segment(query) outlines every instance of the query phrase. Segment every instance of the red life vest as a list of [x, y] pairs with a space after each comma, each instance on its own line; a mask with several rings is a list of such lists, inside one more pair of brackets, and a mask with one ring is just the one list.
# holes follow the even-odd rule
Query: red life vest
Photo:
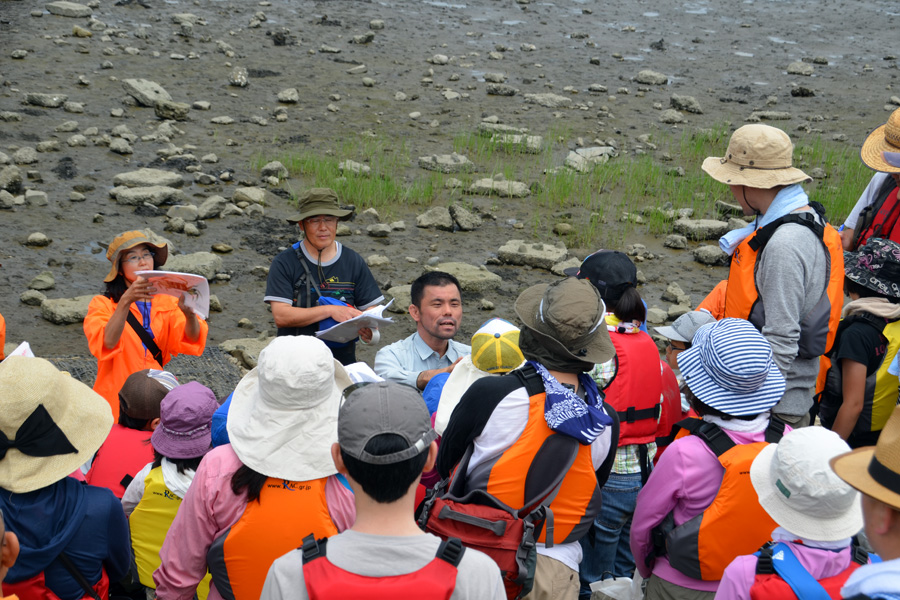
[[654, 464], [658, 461], [665, 449], [674, 439], [677, 432], [675, 424], [687, 415], [682, 412], [681, 393], [677, 378], [667, 362], [660, 360], [662, 376], [663, 399], [661, 414], [656, 436], [657, 451], [654, 460]]
[[[789, 583], [775, 572], [771, 562], [772, 557], [771, 547], [767, 546], [760, 552], [761, 556], [758, 561], [754, 583], [750, 589], [750, 600], [797, 600], [798, 597]], [[841, 590], [847, 580], [857, 568], [868, 562], [867, 553], [854, 545], [853, 559], [845, 570], [833, 576], [817, 580], [831, 599], [838, 600], [842, 599]], [[766, 559], [764, 553], [768, 547], [768, 556]]]
[[[15, 583], [3, 582], [3, 592], [5, 596], [15, 596], [22, 600], [60, 600], [60, 598], [46, 586], [44, 573], [43, 571], [28, 579]], [[109, 598], [109, 581], [105, 569], [101, 569], [101, 577], [93, 587], [94, 592], [103, 600]], [[85, 594], [81, 600], [92, 600], [92, 596]]]
[[397, 598], [414, 598], [424, 600], [449, 600], [455, 588], [458, 565], [465, 551], [459, 540], [454, 537], [442, 542], [433, 560], [419, 570], [402, 575], [379, 577], [369, 577], [353, 573], [337, 567], [327, 559], [326, 552], [327, 539], [322, 539], [317, 542], [312, 535], [303, 540], [303, 575], [309, 600], [356, 600], [362, 598], [374, 600], [393, 600]]
[[269, 477], [261, 490], [258, 500], [249, 502], [239, 520], [213, 542], [207, 554], [207, 562], [212, 579], [220, 595], [227, 600], [259, 599], [269, 567], [275, 559], [295, 548], [309, 530], [317, 536], [327, 537], [339, 533], [329, 514], [325, 491], [327, 477], [298, 483]]
[[661, 408], [662, 378], [660, 369], [656, 367], [660, 362], [658, 349], [649, 335], [641, 331], [634, 333], [622, 333], [610, 330], [610, 336], [616, 351], [617, 370], [613, 379], [604, 390], [604, 401], [617, 411], [620, 423], [619, 447], [635, 444], [646, 444], [656, 440]]
[[154, 460], [153, 448], [149, 442], [152, 432], [131, 429], [119, 424], [115, 424], [93, 460], [91, 468], [85, 478], [89, 484], [110, 489], [117, 498], [121, 499], [128, 484], [141, 469]]
[[900, 242], [900, 228], [895, 228], [900, 216], [900, 202], [898, 202], [898, 187], [893, 178], [889, 175], [884, 180], [876, 193], [872, 204], [863, 208], [858, 216], [855, 238], [851, 249], [855, 250], [864, 245], [870, 237], [891, 239], [896, 242]]

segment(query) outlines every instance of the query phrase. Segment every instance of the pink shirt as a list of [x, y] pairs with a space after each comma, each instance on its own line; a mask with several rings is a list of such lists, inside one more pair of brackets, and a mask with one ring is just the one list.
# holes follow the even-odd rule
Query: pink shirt
[[[639, 493], [631, 530], [631, 547], [637, 568], [644, 578], [649, 578], [651, 573], [673, 584], [694, 590], [714, 592], [719, 585], [719, 581], [704, 581], [690, 577], [673, 568], [665, 557], [657, 558], [651, 569], [644, 563], [652, 548], [651, 531], [672, 511], [676, 527], [700, 514], [711, 505], [717, 494], [724, 475], [724, 468], [714, 454], [700, 438], [689, 435], [673, 442], [660, 459], [647, 482]], [[736, 444], [743, 444], [764, 441], [765, 432], [752, 433], [723, 430]]]
[[[157, 597], [163, 600], [191, 600], [200, 581], [207, 571], [206, 554], [213, 542], [240, 519], [247, 504], [246, 491], [236, 496], [231, 489], [231, 477], [242, 464], [232, 449], [230, 443], [213, 449], [204, 457], [186, 494], [160, 551], [161, 565], [154, 573]], [[355, 521], [356, 514], [352, 492], [333, 475], [327, 478], [325, 491], [329, 514], [339, 532], [349, 529]], [[215, 585], [211, 582], [208, 600], [223, 600]]]
[[[794, 555], [805, 569], [817, 580], [835, 576], [849, 567], [851, 560], [851, 550], [849, 546], [839, 551], [808, 547], [803, 545], [785, 541]], [[715, 597], [718, 600], [750, 600], [750, 589], [755, 581], [756, 573], [757, 557], [752, 555], [738, 556], [725, 570]]]

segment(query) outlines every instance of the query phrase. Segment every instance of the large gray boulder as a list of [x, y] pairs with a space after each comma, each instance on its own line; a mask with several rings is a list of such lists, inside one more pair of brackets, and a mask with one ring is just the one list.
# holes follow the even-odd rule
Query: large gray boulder
[[566, 166], [578, 172], [589, 172], [596, 166], [606, 163], [611, 158], [617, 156], [617, 150], [610, 146], [597, 146], [599, 147], [580, 148], [570, 151], [565, 161]]
[[460, 262], [448, 262], [430, 266], [426, 266], [426, 270], [433, 270], [447, 272], [459, 279], [461, 290], [483, 293], [497, 288], [503, 280], [500, 276], [487, 270], [485, 266], [480, 267]]
[[418, 162], [418, 166], [426, 170], [435, 171], [448, 174], [452, 173], [469, 172], [475, 169], [475, 164], [465, 156], [453, 152], [452, 154], [435, 155], [419, 157]]
[[634, 78], [635, 82], [647, 85], [665, 85], [668, 81], [668, 76], [651, 70], [642, 70]]
[[185, 195], [181, 190], [164, 186], [151, 186], [149, 187], [141, 187], [127, 188], [123, 187], [111, 189], [110, 193], [115, 197], [118, 204], [136, 206], [147, 203], [157, 206], [164, 204], [176, 204], [188, 201]]
[[387, 300], [393, 299], [393, 303], [388, 307], [387, 311], [399, 314], [406, 314], [411, 303], [411, 285], [401, 285], [389, 288], [386, 292]]
[[125, 79], [123, 82], [123, 87], [127, 93], [133, 97], [141, 105], [150, 108], [155, 108], [156, 104], [161, 100], [168, 101], [172, 101], [172, 97], [162, 86], [155, 82], [144, 79]]
[[452, 204], [449, 209], [451, 216], [461, 231], [472, 231], [482, 225], [482, 218], [459, 204]]
[[549, 108], [569, 107], [572, 103], [571, 98], [551, 93], [537, 93], [535, 94], [525, 94], [525, 103], [535, 104]]
[[197, 253], [177, 255], [175, 256], [170, 255], [165, 267], [166, 270], [195, 274], [200, 275], [209, 279], [213, 279], [222, 268], [223, 263], [221, 257], [210, 252], [195, 252]]
[[113, 182], [115, 186], [138, 187], [162, 186], [180, 188], [184, 183], [182, 176], [178, 173], [149, 168], [143, 168], [133, 171], [119, 174], [115, 176]]
[[500, 260], [509, 264], [522, 265], [527, 265], [550, 270], [553, 266], [567, 258], [568, 252], [564, 246], [553, 245], [541, 243], [529, 243], [522, 240], [511, 240], [499, 248], [498, 255]]
[[497, 180], [487, 178], [478, 180], [471, 185], [467, 191], [471, 194], [486, 195], [496, 195], [502, 197], [523, 198], [529, 196], [531, 192], [528, 186], [522, 182], [502, 180]]
[[64, 94], [36, 93], [27, 93], [25, 97], [25, 103], [46, 108], [58, 108], [64, 104], [67, 100], [68, 96]]
[[673, 226], [675, 231], [693, 240], [704, 240], [715, 239], [720, 237], [729, 231], [729, 226], [727, 222], [708, 219], [677, 219]]
[[454, 228], [454, 223], [448, 208], [441, 206], [436, 206], [417, 216], [416, 223], [417, 227], [422, 228], [434, 228], [451, 232]]
[[4, 190], [12, 194], [18, 193], [22, 190], [23, 178], [22, 174], [19, 168], [15, 166], [5, 166], [0, 172], [0, 189]]
[[198, 210], [198, 217], [201, 219], [207, 219], [219, 217], [229, 203], [223, 196], [215, 195], [205, 200], [200, 206]]
[[45, 299], [41, 304], [41, 314], [44, 319], [53, 323], [62, 325], [78, 323], [83, 321], [87, 314], [89, 304], [94, 295], [85, 295], [73, 298], [55, 299]]
[[241, 202], [246, 202], [253, 204], [266, 205], [266, 190], [258, 187], [243, 187], [235, 189], [235, 190], [232, 196], [232, 202], [236, 203]]
[[694, 249], [692, 253], [696, 261], [702, 264], [710, 266], [727, 266], [729, 259], [729, 255], [722, 250], [718, 245], [705, 245]]
[[257, 367], [259, 354], [275, 337], [268, 337], [262, 338], [258, 337], [256, 338], [243, 338], [227, 340], [219, 344], [219, 348], [233, 357], [240, 363], [242, 367], [248, 370]]
[[78, 18], [89, 17], [92, 13], [92, 9], [85, 5], [69, 1], [61, 0], [46, 4], [45, 8], [53, 15], [72, 18]]

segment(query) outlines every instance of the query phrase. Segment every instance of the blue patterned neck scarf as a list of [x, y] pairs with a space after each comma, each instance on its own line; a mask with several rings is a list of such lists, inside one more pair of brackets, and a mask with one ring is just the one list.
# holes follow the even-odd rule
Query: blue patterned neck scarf
[[[136, 304], [142, 316], [142, 326], [151, 338], [156, 338], [151, 327], [151, 319], [152, 303], [149, 301], [137, 301]], [[142, 344], [146, 350], [146, 345]]]
[[575, 392], [566, 387], [550, 374], [544, 366], [529, 359], [528, 364], [532, 365], [542, 378], [546, 394], [544, 415], [547, 425], [554, 431], [574, 438], [584, 445], [589, 445], [601, 435], [607, 426], [612, 425], [613, 421], [603, 410], [603, 400], [593, 379], [586, 373], [578, 373], [579, 383], [586, 392], [586, 397], [583, 401]]

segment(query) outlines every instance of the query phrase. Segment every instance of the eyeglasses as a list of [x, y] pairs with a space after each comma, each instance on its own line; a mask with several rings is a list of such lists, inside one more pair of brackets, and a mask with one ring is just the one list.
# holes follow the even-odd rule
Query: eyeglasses
[[306, 219], [306, 221], [316, 227], [322, 224], [324, 224], [330, 227], [334, 226], [338, 223], [338, 218], [334, 216], [320, 216]]
[[132, 264], [137, 264], [144, 261], [151, 261], [156, 256], [155, 252], [146, 251], [138, 255], [134, 255], [127, 258], [122, 259], [122, 263]]
[[670, 342], [666, 345], [667, 350], [670, 350], [674, 352], [679, 352], [687, 350], [689, 346], [683, 347], [685, 348], [676, 347]]

